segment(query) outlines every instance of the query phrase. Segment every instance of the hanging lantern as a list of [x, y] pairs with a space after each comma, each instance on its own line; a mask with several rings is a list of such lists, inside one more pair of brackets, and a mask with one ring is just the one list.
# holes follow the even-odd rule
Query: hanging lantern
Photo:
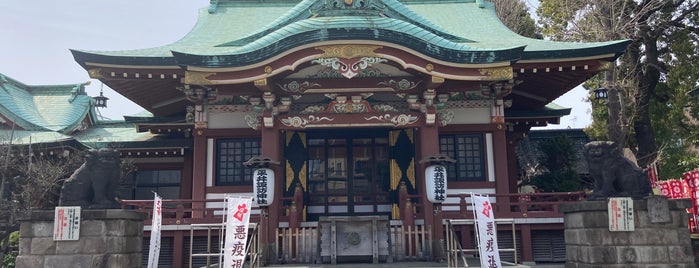
[[101, 84], [100, 89], [100, 95], [93, 98], [95, 102], [95, 107], [99, 108], [103, 108], [107, 107], [107, 100], [110, 99], [104, 96], [103, 95], [103, 84]]
[[600, 100], [604, 100], [608, 98], [608, 93], [607, 89], [601, 86], [598, 87], [598, 88], [594, 90], [595, 98]]
[[253, 171], [253, 191], [254, 201], [257, 205], [262, 206], [268, 206], [272, 204], [274, 200], [274, 183], [275, 179], [273, 170], [268, 168], [258, 168]]
[[447, 177], [446, 168], [442, 165], [431, 165], [426, 168], [425, 173], [426, 194], [429, 201], [433, 203], [441, 203], [445, 201], [447, 192]]
[[107, 106], [107, 100], [110, 98], [105, 97], [101, 91], [100, 94], [100, 95], [92, 98], [95, 100], [95, 107], [102, 108], [108, 107]]

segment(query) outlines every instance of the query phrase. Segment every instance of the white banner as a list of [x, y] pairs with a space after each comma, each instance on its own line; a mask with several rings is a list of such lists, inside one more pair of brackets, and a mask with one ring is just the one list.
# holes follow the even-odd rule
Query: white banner
[[161, 235], [162, 209], [162, 201], [161, 197], [154, 193], [154, 201], [151, 227], [150, 242], [147, 268], [158, 268], [158, 263], [160, 251]]
[[242, 268], [246, 257], [246, 247], [248, 228], [252, 206], [252, 198], [232, 197], [227, 197], [227, 207], [225, 239], [223, 252], [224, 256], [224, 267]]
[[499, 254], [497, 239], [497, 233], [493, 209], [488, 197], [476, 195], [472, 195], [472, 200], [474, 207], [475, 221], [476, 219], [478, 230], [478, 239], [481, 267], [496, 268], [501, 268], [502, 266]]

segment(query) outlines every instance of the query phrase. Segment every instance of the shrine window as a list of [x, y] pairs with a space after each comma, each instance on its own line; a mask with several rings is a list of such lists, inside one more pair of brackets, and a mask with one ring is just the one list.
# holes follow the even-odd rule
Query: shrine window
[[440, 135], [440, 153], [445, 154], [455, 159], [456, 163], [446, 165], [447, 169], [448, 181], [485, 181], [486, 177], [485, 166], [484, 139], [482, 134], [465, 134], [463, 135]]
[[216, 186], [235, 185], [252, 185], [253, 169], [242, 164], [254, 156], [259, 156], [261, 152], [261, 140], [252, 138], [254, 139], [221, 139], [217, 140], [216, 149]]
[[180, 199], [180, 186], [182, 174], [181, 170], [177, 169], [164, 170], [140, 170], [129, 173], [123, 178], [117, 193], [119, 198], [127, 200], [152, 200], [154, 196], [152, 192], [155, 192], [164, 199]]

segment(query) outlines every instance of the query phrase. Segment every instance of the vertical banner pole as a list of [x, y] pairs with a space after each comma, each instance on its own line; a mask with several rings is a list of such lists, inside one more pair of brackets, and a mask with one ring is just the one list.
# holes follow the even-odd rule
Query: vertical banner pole
[[242, 268], [246, 257], [246, 245], [250, 216], [252, 208], [252, 198], [233, 197], [235, 198], [228, 198], [227, 207], [226, 221], [225, 244], [223, 253], [224, 265], [223, 267], [229, 268]]
[[159, 259], [161, 238], [162, 207], [162, 199], [158, 194], [154, 192], [154, 201], [152, 217], [151, 230], [149, 251], [147, 268], [157, 268]]
[[496, 268], [502, 268], [497, 241], [497, 233], [494, 214], [489, 198], [486, 196], [472, 194], [472, 198], [474, 207], [475, 219], [477, 223], [478, 235], [478, 241], [480, 257], [481, 267]]

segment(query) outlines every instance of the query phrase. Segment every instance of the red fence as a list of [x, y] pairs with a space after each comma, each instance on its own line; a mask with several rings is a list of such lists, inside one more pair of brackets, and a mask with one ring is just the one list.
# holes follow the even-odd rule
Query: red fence
[[[584, 192], [571, 192], [567, 193], [543, 193], [521, 194], [494, 194], [488, 196], [494, 199], [493, 206], [498, 217], [517, 218], [539, 218], [560, 217], [564, 216], [558, 212], [558, 208], [561, 204], [580, 201], [584, 196]], [[197, 200], [179, 199], [165, 199], [163, 203], [163, 225], [214, 223], [220, 223], [222, 220], [224, 199]], [[470, 206], [470, 195], [465, 193], [456, 195], [449, 195], [449, 199], [459, 198], [459, 203], [442, 204], [443, 218], [462, 219], [469, 219], [473, 216]], [[133, 209], [149, 214], [146, 224], [150, 224], [153, 205], [153, 200], [121, 200], [121, 206], [125, 209]], [[412, 194], [410, 198], [415, 213], [418, 217], [422, 216], [422, 209], [418, 197]], [[290, 206], [286, 204], [279, 212], [280, 220], [285, 221], [289, 220]], [[252, 215], [251, 222], [259, 221], [259, 209]], [[284, 198], [279, 201], [287, 201], [292, 198]]]

